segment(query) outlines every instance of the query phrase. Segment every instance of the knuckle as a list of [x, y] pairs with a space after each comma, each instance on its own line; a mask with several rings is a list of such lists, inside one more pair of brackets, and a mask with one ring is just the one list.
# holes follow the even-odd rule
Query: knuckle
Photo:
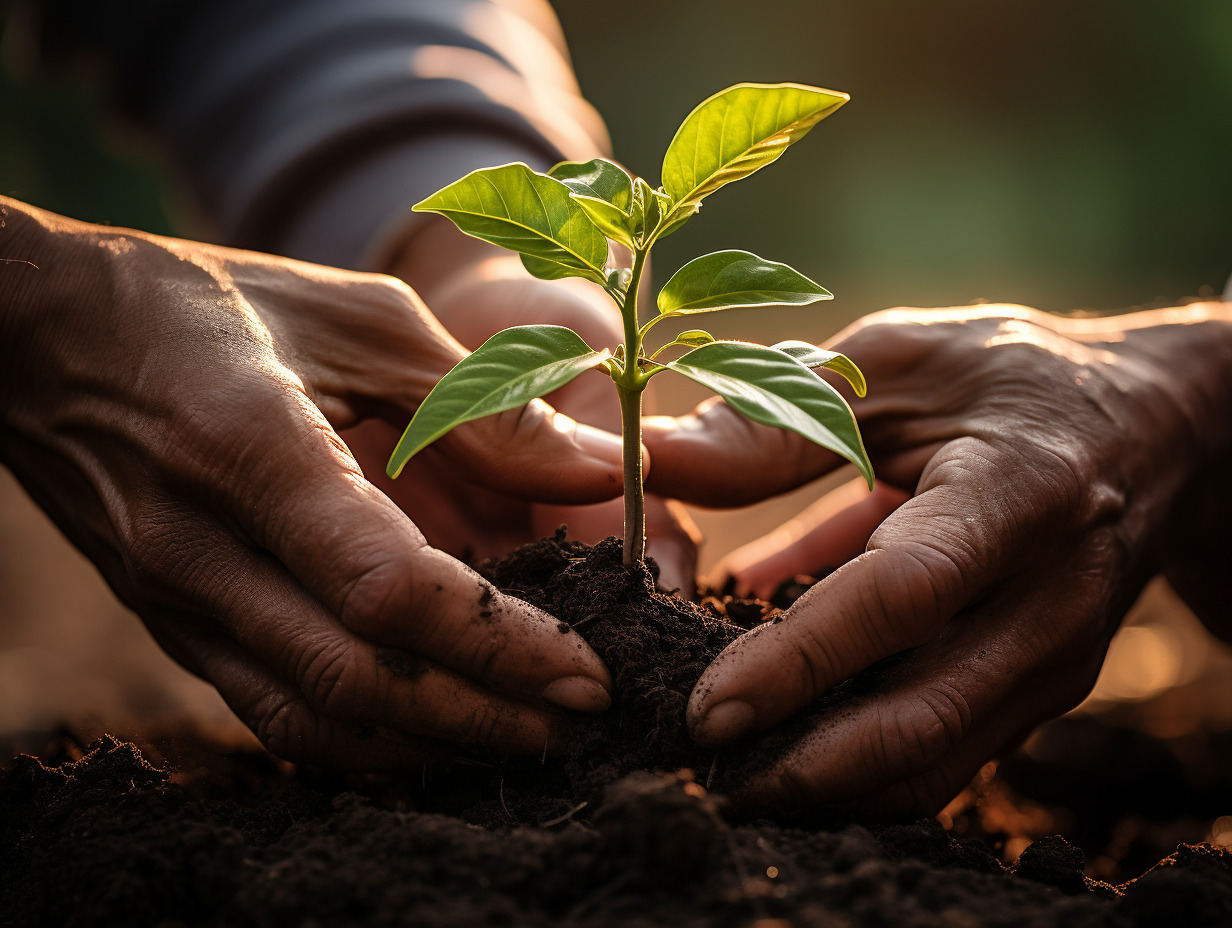
[[264, 747], [276, 756], [295, 763], [311, 757], [316, 736], [316, 722], [302, 697], [297, 696], [272, 701], [258, 710], [257, 714], [250, 726]]
[[[862, 609], [866, 620], [862, 625], [875, 639], [875, 646], [887, 653], [925, 644], [935, 636], [951, 611], [961, 603], [969, 566], [970, 552], [953, 549], [948, 542], [909, 541], [896, 544], [893, 549], [893, 559], [879, 576], [876, 584], [868, 585], [861, 590]], [[878, 547], [875, 534], [870, 548]]]
[[184, 595], [203, 589], [214, 562], [217, 546], [209, 537], [186, 524], [185, 514], [174, 504], [143, 505], [137, 513], [128, 513], [120, 536], [124, 539], [123, 557], [132, 594], [141, 601], [153, 605], [173, 599], [180, 603]]
[[798, 620], [798, 625], [789, 640], [798, 665], [802, 671], [802, 680], [807, 690], [807, 697], [810, 701], [820, 696], [838, 681], [841, 663], [835, 641], [812, 624], [803, 620]]
[[356, 649], [339, 642], [320, 648], [304, 660], [302, 669], [298, 676], [301, 689], [308, 703], [321, 713], [332, 718], [347, 718], [354, 715], [359, 707], [364, 679], [364, 668], [361, 663]]
[[420, 302], [418, 295], [405, 281], [395, 276], [384, 274], [370, 274], [364, 276], [369, 302], [381, 312], [391, 316], [405, 315], [408, 311], [417, 308]]
[[342, 625], [362, 635], [409, 617], [413, 601], [413, 588], [415, 572], [414, 555], [419, 546], [411, 544], [396, 552], [385, 551], [374, 554], [365, 550], [365, 545], [361, 542], [350, 554], [357, 558], [357, 563], [348, 570], [354, 579], [345, 584], [338, 613]]
[[920, 693], [913, 712], [896, 714], [893, 720], [893, 747], [907, 771], [913, 773], [926, 771], [935, 767], [962, 741], [970, 727], [972, 716], [970, 706], [960, 692], [947, 684], [934, 684]]

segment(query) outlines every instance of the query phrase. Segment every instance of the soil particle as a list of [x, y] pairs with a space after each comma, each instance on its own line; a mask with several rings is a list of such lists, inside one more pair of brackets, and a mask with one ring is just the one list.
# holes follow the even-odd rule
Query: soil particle
[[[210, 744], [194, 753], [181, 737], [175, 776], [150, 764], [136, 747], [105, 737], [82, 751], [49, 748], [47, 762], [19, 756], [0, 779], [0, 925], [332, 926], [589, 926], [593, 928], [778, 928], [892, 926], [910, 928], [1129, 928], [1232, 925], [1232, 854], [1207, 846], [1184, 845], [1137, 880], [1116, 887], [1083, 878], [1082, 852], [1056, 836], [1030, 845], [1011, 872], [979, 841], [960, 842], [934, 819], [884, 828], [790, 814], [773, 821], [741, 821], [723, 804], [722, 790], [788, 748], [801, 727], [715, 756], [693, 749], [683, 722], [687, 698], [702, 669], [745, 627], [772, 615], [718, 592], [699, 607], [655, 592], [653, 571], [624, 567], [614, 540], [589, 549], [558, 535], [481, 568], [488, 580], [558, 616], [562, 633], [576, 628], [608, 664], [616, 686], [613, 709], [575, 720], [561, 758], [466, 757], [403, 777], [351, 778], [273, 762], [265, 754], [223, 754]], [[835, 712], [893, 677], [895, 659], [826, 694], [816, 711]]]
[[[1192, 899], [1180, 910], [1193, 919], [1172, 924], [1205, 925], [1227, 909], [1230, 876], [1223, 856], [1198, 849], [1144, 876], [1121, 901], [1069, 896], [988, 863], [979, 868], [937, 865], [954, 842], [938, 829], [903, 844], [892, 833], [851, 826], [836, 833], [726, 823], [718, 804], [687, 775], [635, 774], [609, 785], [592, 818], [565, 817], [548, 824], [479, 829], [456, 817], [419, 811], [405, 790], [396, 798], [363, 795], [326, 778], [267, 776], [255, 793], [215, 799], [152, 768], [133, 747], [104, 738], [81, 761], [50, 768], [31, 758], [19, 760], [0, 782], [6, 815], [0, 819], [0, 913], [12, 925], [118, 924], [238, 926], [543, 926], [741, 928], [779, 918], [792, 925], [909, 926], [1148, 925], [1175, 887], [1192, 896], [1214, 879], [1217, 892]], [[964, 850], [950, 849], [950, 860], [963, 860]]]
[[1071, 893], [1081, 892], [1086, 889], [1085, 876], [1085, 860], [1082, 850], [1071, 845], [1060, 835], [1042, 837], [1025, 849], [1019, 858], [1015, 871], [1019, 876], [1056, 887], [1064, 892]]
[[[578, 716], [572, 724], [563, 756], [563, 787], [570, 802], [595, 801], [610, 782], [634, 770], [709, 770], [714, 755], [694, 749], [684, 724], [685, 707], [691, 690], [710, 660], [743, 631], [711, 610], [655, 591], [653, 572], [643, 566], [623, 566], [621, 543], [614, 537], [592, 548], [558, 536], [527, 545], [502, 560], [480, 566], [480, 572], [503, 590], [540, 607], [580, 634], [603, 660], [612, 674], [615, 698], [612, 710], [597, 716]], [[517, 783], [544, 777], [543, 767], [506, 770]]]

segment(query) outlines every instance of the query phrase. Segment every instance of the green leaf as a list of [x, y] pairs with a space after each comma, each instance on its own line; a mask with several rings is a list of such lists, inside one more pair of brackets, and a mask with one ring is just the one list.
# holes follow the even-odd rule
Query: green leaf
[[453, 221], [464, 233], [523, 254], [526, 267], [533, 275], [549, 279], [576, 275], [602, 283], [609, 242], [570, 195], [569, 188], [557, 180], [535, 172], [521, 162], [474, 171], [412, 207], [415, 211], [440, 213]]
[[729, 250], [705, 255], [691, 261], [675, 273], [660, 291], [657, 302], [660, 313], [666, 315], [685, 314], [732, 308], [779, 304], [802, 305], [833, 298], [828, 291], [785, 264], [769, 261], [745, 251]]
[[735, 409], [757, 422], [793, 431], [852, 462], [872, 488], [874, 477], [852, 410], [836, 390], [795, 359], [773, 348], [743, 342], [719, 341], [698, 348], [665, 366], [715, 391]]
[[[637, 177], [635, 181], [634, 203], [632, 211], [632, 222], [635, 234], [639, 236], [647, 236], [660, 226], [661, 219], [668, 214], [672, 206], [671, 197], [661, 190], [653, 189], [644, 179]], [[694, 208], [691, 212], [685, 214], [668, 228], [659, 229], [657, 238], [665, 237], [685, 222], [698, 209]]]
[[796, 340], [789, 340], [774, 344], [772, 347], [789, 355], [809, 368], [825, 367], [839, 373], [851, 384], [858, 397], [865, 397], [867, 390], [866, 380], [858, 366], [843, 354], [819, 348], [809, 343]]
[[633, 248], [630, 212], [633, 202], [633, 180], [623, 168], [605, 159], [597, 158], [587, 162], [560, 162], [549, 171], [549, 175], [569, 188], [574, 199], [592, 221], [607, 237]]
[[713, 335], [703, 330], [689, 330], [678, 334], [674, 340], [663, 345], [651, 355], [651, 361], [664, 351], [677, 346], [694, 348], [715, 342]]
[[675, 203], [672, 213], [692, 211], [703, 198], [726, 184], [745, 177], [777, 159], [787, 147], [804, 136], [819, 121], [849, 100], [844, 93], [796, 84], [739, 84], [713, 95], [694, 109], [677, 131], [665, 155], [662, 171], [663, 186]]
[[510, 328], [499, 332], [462, 360], [439, 381], [421, 404], [394, 450], [387, 466], [388, 476], [397, 477], [412, 456], [460, 424], [521, 406], [562, 386], [584, 371], [604, 363], [611, 356], [607, 350], [595, 351], [578, 335], [567, 327], [548, 325], [530, 325]]
[[716, 341], [712, 335], [704, 330], [688, 330], [676, 336], [674, 343], [694, 347], [698, 347]]
[[524, 253], [520, 255], [522, 263], [528, 272], [539, 279], [552, 280], [581, 276], [587, 279], [596, 280], [589, 273], [583, 274], [575, 267]]
[[612, 204], [602, 199], [574, 194], [573, 199], [583, 210], [594, 225], [600, 229], [607, 237], [631, 248], [635, 247], [633, 234], [631, 230], [631, 217]]
[[574, 194], [602, 200], [614, 206], [623, 213], [628, 214], [632, 205], [633, 193], [633, 180], [623, 168], [605, 159], [597, 158], [587, 162], [562, 162], [556, 165], [547, 174], [565, 184]]

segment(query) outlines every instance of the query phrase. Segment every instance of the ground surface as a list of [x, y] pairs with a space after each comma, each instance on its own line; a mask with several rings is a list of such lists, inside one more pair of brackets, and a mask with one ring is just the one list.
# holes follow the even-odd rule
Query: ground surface
[[[757, 622], [757, 611], [713, 597], [700, 608], [651, 593], [649, 576], [621, 568], [614, 545], [590, 550], [559, 539], [523, 551], [490, 569], [493, 579], [547, 608], [589, 638], [613, 670], [619, 692], [617, 707], [598, 721], [579, 723], [565, 756], [554, 761], [471, 761], [407, 778], [346, 780], [281, 765], [249, 750], [227, 751], [179, 732], [148, 750], [152, 765], [135, 745], [104, 738], [84, 747], [65, 737], [32, 746], [42, 759], [18, 758], [0, 782], [0, 924], [35, 925], [120, 923], [139, 925], [541, 925], [807, 926], [1232, 925], [1232, 853], [1207, 845], [1159, 847], [1172, 835], [1195, 835], [1194, 816], [1218, 801], [1229, 771], [1227, 746], [1212, 740], [1203, 755], [1131, 729], [1074, 719], [994, 778], [991, 769], [939, 821], [869, 829], [858, 824], [822, 831], [725, 819], [719, 796], [723, 774], [740, 760], [696, 754], [679, 724], [685, 697], [702, 665], [735, 634], [721, 614]], [[1040, 837], [1056, 822], [1079, 831], [1110, 877], [1160, 861], [1138, 878], [1115, 885], [1085, 876], [1083, 852], [1059, 837]], [[1036, 839], [1009, 869], [998, 859], [1025, 830]], [[1057, 791], [1083, 800], [1069, 810], [1058, 804]]]

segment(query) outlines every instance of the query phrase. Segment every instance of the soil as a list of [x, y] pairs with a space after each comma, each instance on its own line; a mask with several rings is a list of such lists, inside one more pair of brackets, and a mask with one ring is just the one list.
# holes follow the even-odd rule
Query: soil
[[[613, 539], [590, 549], [558, 534], [483, 568], [496, 585], [546, 609], [586, 638], [612, 669], [618, 699], [607, 714], [575, 721], [563, 755], [548, 760], [468, 757], [408, 778], [343, 777], [246, 752], [232, 753], [184, 734], [142, 748], [108, 737], [83, 746], [62, 734], [14, 760], [0, 780], [0, 925], [435, 926], [757, 926], [1071, 926], [1232, 925], [1232, 853], [1205, 844], [1181, 845], [1137, 878], [1116, 885], [1091, 878], [1080, 846], [1041, 832], [1010, 867], [996, 854], [1014, 822], [1034, 817], [1037, 830], [1056, 820], [1043, 812], [1066, 773], [1011, 765], [994, 778], [990, 768], [941, 818], [890, 826], [739, 819], [723, 806], [724, 787], [771, 759], [783, 743], [764, 743], [717, 758], [693, 749], [683, 727], [684, 702], [705, 665], [745, 627], [775, 618], [776, 608], [715, 594], [694, 605], [655, 591], [650, 571], [623, 567]], [[1100, 814], [1070, 816], [1092, 847], [1111, 848], [1125, 827], [1116, 803], [1150, 819], [1133, 792], [1092, 786], [1086, 803]], [[1105, 731], [1107, 754], [1075, 752], [1069, 789], [1082, 782], [1081, 761], [1120, 763], [1127, 745], [1148, 769], [1167, 769], [1167, 756]], [[884, 667], [846, 685], [849, 691], [874, 686]], [[1027, 802], [1013, 791], [1042, 783], [1038, 797]], [[1094, 732], [1057, 735], [1100, 743]], [[1122, 839], [1121, 860], [1127, 859], [1135, 841]]]

